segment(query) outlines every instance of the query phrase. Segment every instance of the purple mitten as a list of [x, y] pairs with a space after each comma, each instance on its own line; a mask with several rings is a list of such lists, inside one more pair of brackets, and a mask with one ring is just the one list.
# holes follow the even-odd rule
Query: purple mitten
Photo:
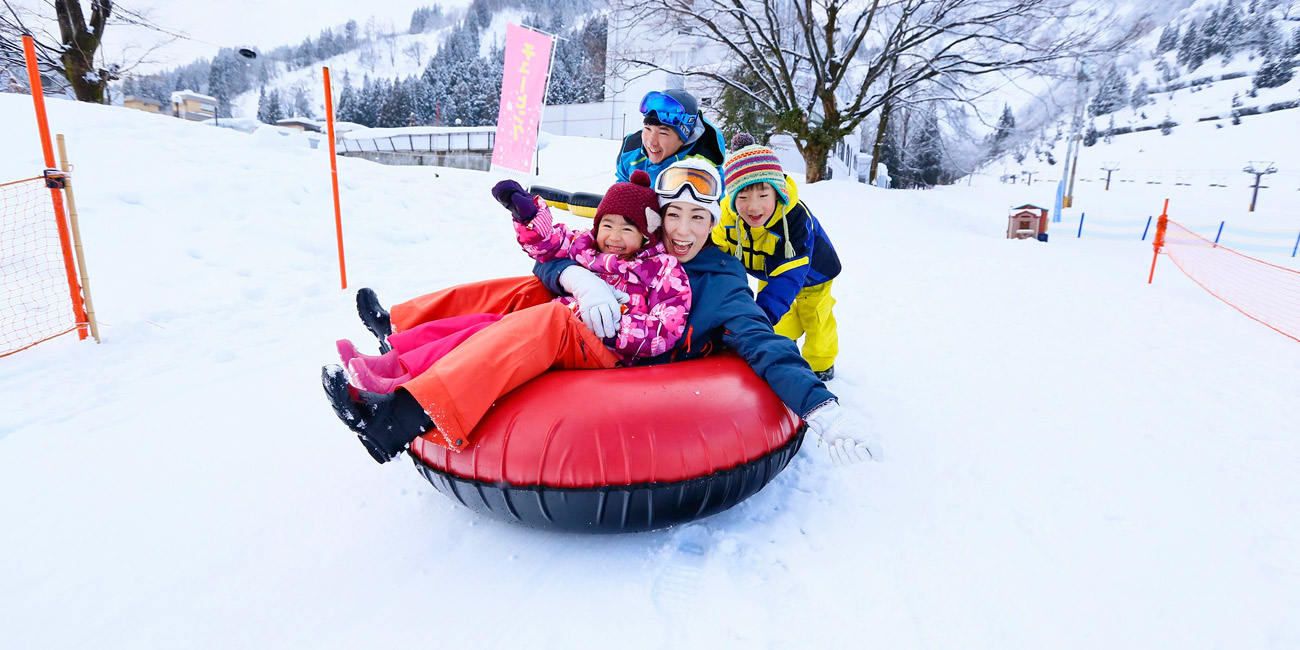
[[529, 223], [537, 215], [537, 207], [533, 200], [531, 195], [527, 192], [514, 180], [504, 180], [497, 183], [492, 189], [492, 195], [501, 205], [510, 211], [515, 221], [522, 223]]

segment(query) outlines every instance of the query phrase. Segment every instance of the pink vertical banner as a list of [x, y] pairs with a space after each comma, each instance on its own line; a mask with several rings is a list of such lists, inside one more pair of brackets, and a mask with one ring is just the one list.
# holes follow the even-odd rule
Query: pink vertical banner
[[550, 36], [508, 23], [505, 47], [505, 63], [500, 108], [491, 165], [531, 174], [549, 69], [553, 40]]

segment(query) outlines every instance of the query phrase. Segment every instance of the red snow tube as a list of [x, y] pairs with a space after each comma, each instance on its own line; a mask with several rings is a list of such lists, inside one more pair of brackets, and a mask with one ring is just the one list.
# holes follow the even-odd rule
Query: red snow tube
[[531, 526], [574, 532], [607, 533], [635, 532], [671, 526], [720, 512], [755, 494], [790, 462], [802, 442], [802, 424], [743, 360], [731, 353], [696, 360], [641, 368], [549, 372], [502, 397], [476, 427], [476, 445], [460, 454], [420, 437], [411, 446], [411, 455], [419, 471], [440, 491], [468, 507], [494, 517]]

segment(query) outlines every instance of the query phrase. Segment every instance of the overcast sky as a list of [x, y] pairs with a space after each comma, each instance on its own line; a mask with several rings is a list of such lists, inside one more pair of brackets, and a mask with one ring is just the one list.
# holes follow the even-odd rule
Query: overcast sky
[[[211, 57], [220, 46], [252, 45], [262, 48], [300, 42], [306, 36], [316, 37], [323, 28], [338, 26], [353, 18], [363, 27], [372, 15], [380, 25], [391, 24], [402, 32], [409, 26], [410, 16], [415, 8], [440, 4], [445, 8], [467, 6], [470, 0], [383, 0], [379, 2], [358, 2], [354, 0], [222, 0], [218, 2], [169, 2], [154, 0], [117, 0], [114, 11], [120, 19], [131, 19], [127, 12], [145, 15], [153, 23], [170, 31], [186, 35], [194, 40], [178, 39], [149, 56], [155, 63], [139, 67], [138, 71], [165, 69], [203, 57]], [[104, 48], [108, 61], [135, 62], [149, 47], [168, 39], [157, 32], [127, 25], [111, 23], [106, 30]], [[46, 28], [55, 34], [53, 0], [9, 0], [10, 4], [47, 18]], [[83, 0], [82, 5], [88, 13], [90, 2]]]

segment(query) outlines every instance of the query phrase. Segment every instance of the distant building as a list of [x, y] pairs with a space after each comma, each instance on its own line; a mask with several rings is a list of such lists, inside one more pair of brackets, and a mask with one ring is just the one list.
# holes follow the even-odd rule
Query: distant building
[[159, 101], [149, 97], [134, 95], [125, 95], [123, 98], [123, 106], [129, 108], [155, 114], [161, 113], [163, 109], [163, 104]]
[[213, 97], [187, 90], [173, 92], [171, 95], [172, 115], [186, 120], [199, 121], [216, 117], [217, 100]]
[[306, 118], [298, 117], [291, 117], [278, 120], [275, 123], [276, 126], [292, 129], [299, 131], [319, 133], [322, 132], [321, 126], [317, 121]]

